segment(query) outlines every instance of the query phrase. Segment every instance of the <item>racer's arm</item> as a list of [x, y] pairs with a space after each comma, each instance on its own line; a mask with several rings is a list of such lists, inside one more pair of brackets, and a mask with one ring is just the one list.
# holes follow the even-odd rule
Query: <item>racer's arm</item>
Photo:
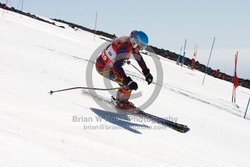
[[137, 62], [142, 70], [143, 71], [147, 69], [148, 69], [146, 64], [143, 58], [139, 52], [138, 54], [133, 52], [134, 53], [132, 53]]

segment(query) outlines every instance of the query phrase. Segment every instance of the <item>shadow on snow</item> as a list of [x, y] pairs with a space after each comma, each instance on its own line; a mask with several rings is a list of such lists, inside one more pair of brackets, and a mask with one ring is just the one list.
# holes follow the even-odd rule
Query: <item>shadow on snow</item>
[[149, 126], [141, 124], [135, 123], [130, 122], [131, 118], [131, 117], [128, 116], [128, 114], [113, 113], [113, 112], [106, 111], [99, 109], [94, 108], [90, 108], [94, 113], [104, 120], [113, 124], [123, 128], [131, 132], [138, 134], [143, 134], [137, 129], [144, 128], [149, 128]]

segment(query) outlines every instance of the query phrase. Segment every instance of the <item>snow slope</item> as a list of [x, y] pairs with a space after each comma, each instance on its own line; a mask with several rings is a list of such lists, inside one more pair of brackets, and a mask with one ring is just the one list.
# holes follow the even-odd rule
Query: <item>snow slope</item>
[[[179, 67], [174, 62], [161, 58], [164, 74], [164, 80], [162, 89], [157, 99], [146, 111], [152, 114], [175, 120], [180, 123], [187, 124], [191, 129], [188, 133], [182, 134], [149, 121], [109, 112], [104, 110], [90, 97], [82, 94], [81, 90], [59, 93], [52, 96], [48, 94], [49, 90], [69, 87], [86, 85], [86, 69], [90, 56], [98, 46], [105, 42], [97, 36], [94, 43], [92, 34], [82, 31], [76, 31], [65, 25], [64, 29], [10, 12], [2, 14], [2, 9], [0, 9], [0, 120], [0, 167], [7, 167], [60, 167], [101, 166], [114, 167], [137, 166], [192, 167], [207, 166], [248, 167], [250, 156], [250, 122], [242, 118], [250, 94], [250, 90], [241, 87], [237, 88], [237, 100], [238, 108], [231, 103], [232, 84], [207, 76], [205, 86], [201, 85], [203, 74], [199, 72]], [[129, 66], [125, 66], [127, 70], [138, 83], [143, 96], [134, 100], [136, 105], [140, 105], [149, 98], [155, 85], [147, 85], [138, 72]], [[104, 87], [103, 83], [99, 82], [101, 78], [98, 74], [93, 72], [95, 86]], [[151, 57], [145, 56], [145, 60], [152, 69], [154, 77], [156, 73]], [[109, 97], [109, 92], [99, 92], [102, 96]], [[78, 122], [74, 121], [75, 117], [79, 118]], [[105, 120], [106, 116], [113, 119]]]

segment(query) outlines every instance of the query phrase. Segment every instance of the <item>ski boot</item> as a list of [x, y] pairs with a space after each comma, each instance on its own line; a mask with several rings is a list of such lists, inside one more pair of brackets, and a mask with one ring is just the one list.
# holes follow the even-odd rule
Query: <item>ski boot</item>
[[137, 112], [137, 109], [133, 103], [128, 101], [124, 101], [116, 100], [116, 107], [119, 109], [133, 112]]

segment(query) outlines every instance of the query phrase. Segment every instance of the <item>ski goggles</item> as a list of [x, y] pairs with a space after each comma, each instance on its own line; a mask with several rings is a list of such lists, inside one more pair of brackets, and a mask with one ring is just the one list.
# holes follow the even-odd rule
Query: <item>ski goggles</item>
[[147, 46], [147, 45], [142, 44], [137, 38], [133, 37], [129, 39], [132, 39], [130, 41], [132, 45], [132, 46], [134, 49], [138, 47], [139, 47], [140, 50], [145, 50]]

